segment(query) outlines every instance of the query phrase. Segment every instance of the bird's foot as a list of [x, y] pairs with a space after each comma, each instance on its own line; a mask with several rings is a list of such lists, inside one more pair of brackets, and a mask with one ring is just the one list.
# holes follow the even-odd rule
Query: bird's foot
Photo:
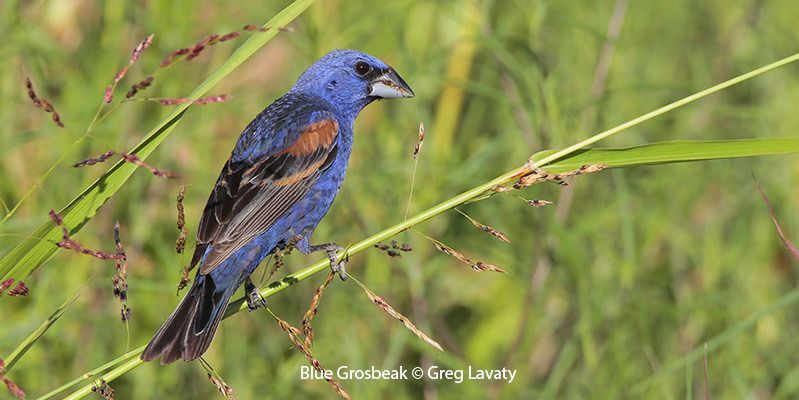
[[345, 260], [337, 261], [338, 255], [339, 252], [344, 250], [345, 248], [335, 243], [327, 243], [310, 246], [310, 251], [313, 252], [324, 250], [327, 254], [330, 261], [330, 268], [333, 273], [337, 273], [342, 281], [346, 281], [348, 277], [345, 266]]
[[266, 299], [260, 295], [258, 289], [249, 277], [245, 282], [246, 301], [248, 306], [248, 311], [251, 312], [256, 310], [262, 307], [266, 307], [267, 303]]

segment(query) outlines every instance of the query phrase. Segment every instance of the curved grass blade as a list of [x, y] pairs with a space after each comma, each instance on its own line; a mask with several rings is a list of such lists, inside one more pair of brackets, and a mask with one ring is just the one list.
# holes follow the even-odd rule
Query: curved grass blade
[[[587, 164], [606, 164], [608, 168], [613, 168], [686, 162], [785, 154], [799, 152], [799, 138], [787, 138], [783, 139], [746, 139], [695, 141], [676, 141], [660, 142], [624, 148], [595, 148], [578, 150], [568, 155], [555, 160], [542, 167], [549, 172], [558, 173], [573, 170]], [[532, 164], [556, 152], [548, 150], [537, 153], [530, 158]]]
[[650, 387], [664, 378], [702, 359], [705, 352], [712, 352], [734, 339], [756, 325], [759, 320], [784, 308], [795, 305], [799, 300], [799, 290], [795, 289], [780, 297], [774, 302], [764, 307], [707, 341], [704, 346], [698, 347], [676, 360], [668, 364], [653, 374], [630, 389], [630, 394], [635, 398], [640, 398], [643, 393]]
[[675, 101], [614, 127], [594, 135], [588, 138], [549, 155], [543, 158], [536, 163], [537, 167], [548, 164], [555, 160], [591, 145], [633, 127], [698, 100], [773, 70], [797, 61], [799, 61], [799, 53], [794, 54], [748, 72], [737, 76], [700, 91]]
[[5, 371], [9, 372], [18, 361], [52, 325], [56, 323], [59, 319], [66, 311], [79, 297], [85, 288], [85, 286], [79, 289], [75, 294], [52, 313], [40, 326], [21, 342], [19, 346], [6, 357], [2, 358], [6, 363]]
[[[199, 98], [261, 48], [283, 28], [297, 17], [316, 0], [296, 0], [265, 24], [262, 31], [252, 36], [245, 42], [219, 67], [187, 96], [191, 100], [180, 105], [145, 136], [143, 140], [127, 153], [137, 155], [141, 160], [145, 160], [169, 134], [179, 122], [194, 100]], [[71, 228], [71, 234], [78, 232], [96, 213], [99, 208], [118, 191], [135, 171], [137, 166], [119, 161], [68, 204], [59, 211], [64, 220], [65, 225]], [[23, 279], [42, 265], [53, 256], [57, 248], [53, 243], [57, 242], [61, 235], [60, 228], [48, 221], [31, 233], [28, 238], [13, 249], [0, 260], [0, 278], [4, 279], [12, 278], [19, 280]]]
[[[81, 376], [37, 398], [37, 400], [48, 400], [53, 398], [57, 395], [81, 383], [86, 380], [91, 379], [113, 368], [125, 363], [133, 359], [138, 359], [138, 357], [143, 351], [145, 346], [141, 346], [141, 347], [128, 352], [115, 359], [110, 361], [95, 369], [85, 373]], [[91, 391], [91, 384], [87, 386]]]

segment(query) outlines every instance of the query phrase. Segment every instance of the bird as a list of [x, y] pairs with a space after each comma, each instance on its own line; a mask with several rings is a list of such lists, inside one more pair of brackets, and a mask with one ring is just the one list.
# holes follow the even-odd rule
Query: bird
[[395, 69], [374, 56], [356, 50], [340, 49], [327, 53], [303, 72], [289, 91], [269, 105], [248, 124], [239, 137], [210, 194], [199, 223], [191, 265], [199, 267], [189, 291], [144, 349], [140, 359], [147, 362], [161, 357], [161, 364], [168, 364], [178, 360], [191, 361], [201, 356], [209, 347], [231, 297], [244, 283], [248, 307], [251, 311], [266, 304], [249, 277], [267, 255], [293, 246], [305, 254], [321, 250], [327, 253], [332, 271], [344, 281], [347, 277], [344, 263], [337, 261], [338, 254], [344, 248], [334, 242], [310, 245], [310, 236], [331, 206], [343, 181], [354, 141], [353, 124], [360, 111], [372, 102], [382, 99], [415, 97], [414, 92]]

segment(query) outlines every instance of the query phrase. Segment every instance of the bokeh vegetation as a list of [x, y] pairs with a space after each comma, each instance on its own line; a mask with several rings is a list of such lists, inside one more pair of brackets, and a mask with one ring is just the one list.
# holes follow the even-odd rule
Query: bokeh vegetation
[[[687, 94], [799, 50], [799, 6], [790, 1], [627, 2], [623, 1], [410, 1], [387, 2], [321, 1], [211, 92], [232, 94], [231, 102], [194, 107], [147, 162], [182, 175], [179, 181], [162, 180], [140, 170], [77, 236], [86, 246], [111, 250], [113, 222], [119, 219], [129, 261], [129, 306], [134, 310], [128, 331], [119, 320], [119, 305], [112, 293], [112, 264], [63, 251], [28, 279], [29, 297], [2, 298], [0, 356], [8, 353], [85, 284], [88, 288], [14, 368], [11, 377], [33, 398], [125, 352], [146, 342], [177, 301], [174, 288], [187, 257], [175, 254], [175, 197], [180, 182], [188, 184], [185, 205], [191, 234], [217, 174], [242, 127], [269, 102], [287, 90], [304, 67], [332, 48], [352, 47], [377, 55], [394, 66], [417, 92], [415, 100], [372, 104], [356, 123], [357, 141], [344, 189], [314, 238], [352, 243], [402, 219], [409, 189], [418, 122], [425, 121], [428, 136], [417, 172], [412, 212], [513, 168], [539, 149], [559, 148]], [[614, 170], [582, 178], [568, 189], [541, 184], [523, 194], [556, 202], [538, 210], [509, 195], [463, 206], [460, 210], [507, 233], [513, 244], [498, 242], [452, 211], [417, 228], [471, 255], [508, 269], [508, 275], [477, 273], [438, 252], [422, 237], [409, 232], [398, 238], [415, 249], [396, 259], [375, 250], [350, 259], [349, 270], [443, 345], [447, 353], [437, 353], [375, 308], [356, 285], [334, 281], [324, 295], [316, 321], [315, 355], [328, 367], [388, 368], [436, 365], [451, 368], [512, 368], [519, 371], [513, 384], [439, 381], [340, 381], [355, 398], [607, 398], [620, 397], [687, 398], [704, 396], [703, 348], [708, 341], [708, 390], [714, 398], [793, 398], [799, 394], [798, 344], [791, 339], [799, 325], [796, 265], [783, 248], [750, 176], [755, 174], [769, 196], [787, 233], [798, 239], [796, 156]], [[5, 253], [107, 168], [70, 169], [69, 163], [112, 149], [128, 150], [170, 109], [147, 101], [125, 104], [77, 147], [71, 145], [91, 120], [106, 87], [137, 42], [153, 32], [156, 40], [129, 74], [127, 85], [145, 77], [166, 55], [211, 33], [223, 33], [267, 20], [289, 2], [179, 2], [7, 1], [2, 4], [0, 62], [0, 200], [10, 208], [33, 188], [32, 196], [1, 226], [0, 253]], [[630, 145], [660, 140], [796, 137], [799, 67], [787, 66], [612, 138], [608, 145]], [[227, 319], [206, 358], [241, 398], [333, 397], [325, 381], [300, 381], [298, 368], [307, 363], [268, 314], [259, 312]], [[218, 395], [198, 363], [161, 366], [149, 363], [111, 383], [120, 398], [212, 398]], [[159, 76], [140, 96], [182, 97], [226, 59], [238, 43], [225, 43]], [[269, 299], [272, 311], [297, 325], [322, 275]], [[67, 128], [58, 128], [25, 98], [25, 75], [55, 104]], [[285, 268], [293, 271], [317, 259], [292, 253]], [[37, 180], [66, 150], [66, 162], [37, 187]]]

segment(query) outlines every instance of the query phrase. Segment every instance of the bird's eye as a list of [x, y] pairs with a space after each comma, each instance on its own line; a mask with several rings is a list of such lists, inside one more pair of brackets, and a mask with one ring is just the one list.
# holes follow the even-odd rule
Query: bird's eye
[[360, 61], [355, 64], [355, 71], [358, 75], [363, 76], [367, 74], [372, 70], [372, 66], [365, 62], [361, 61]]

